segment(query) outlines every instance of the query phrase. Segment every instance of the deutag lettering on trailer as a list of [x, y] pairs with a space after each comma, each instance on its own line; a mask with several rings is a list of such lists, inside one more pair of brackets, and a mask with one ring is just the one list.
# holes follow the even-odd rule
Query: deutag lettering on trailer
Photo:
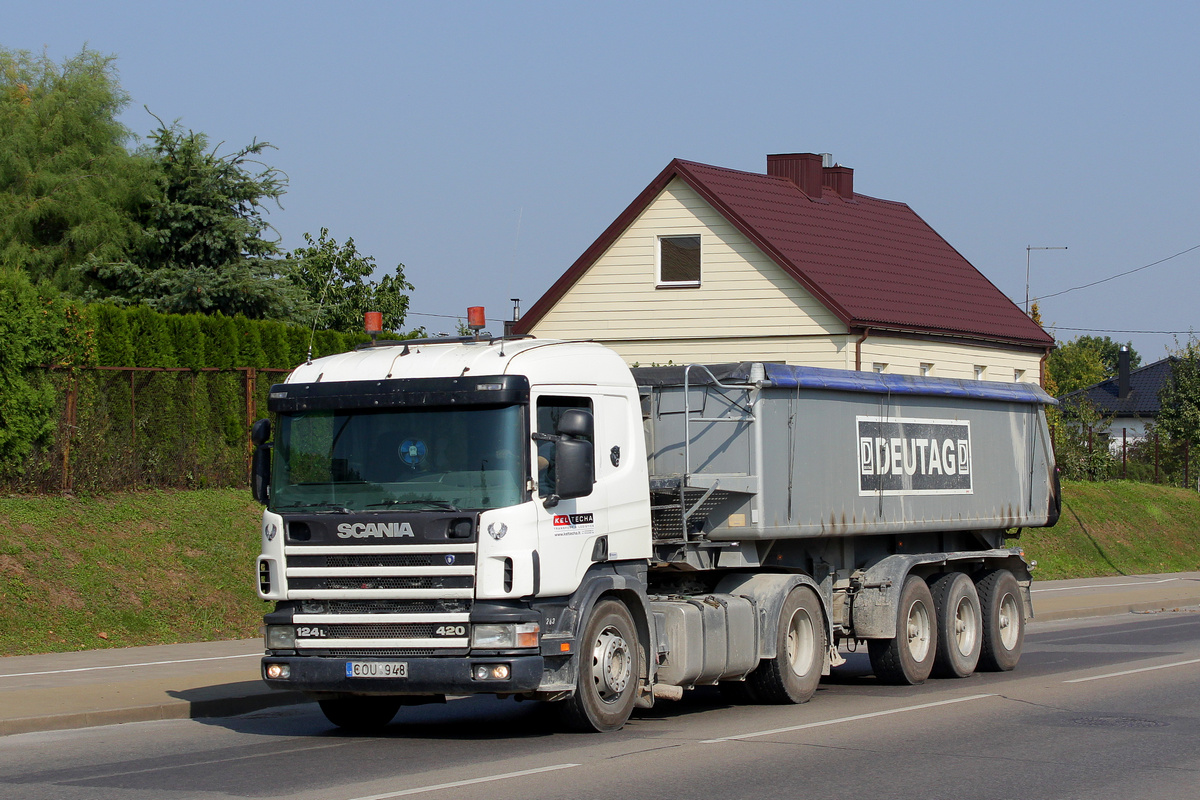
[[393, 523], [342, 523], [337, 526], [337, 535], [341, 538], [383, 538], [416, 537], [409, 522]]
[[973, 456], [969, 421], [925, 419], [901, 419], [872, 416], [857, 416], [859, 495], [885, 494], [889, 495], [973, 494], [972, 479]]

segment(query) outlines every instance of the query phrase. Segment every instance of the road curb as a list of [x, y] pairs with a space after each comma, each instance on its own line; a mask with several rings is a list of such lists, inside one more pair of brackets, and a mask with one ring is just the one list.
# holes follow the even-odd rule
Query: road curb
[[310, 702], [310, 698], [299, 692], [286, 692], [269, 690], [238, 696], [193, 701], [177, 700], [122, 708], [102, 709], [0, 720], [0, 736], [23, 733], [73, 729], [126, 723], [176, 719], [193, 719], [235, 716], [274, 707]]
[[1131, 603], [1083, 608], [1071, 608], [1039, 612], [1035, 609], [1035, 614], [1031, 620], [1035, 622], [1043, 622], [1119, 615], [1127, 613], [1200, 612], [1200, 595], [1195, 597], [1178, 599], [1170, 603], [1154, 602]]

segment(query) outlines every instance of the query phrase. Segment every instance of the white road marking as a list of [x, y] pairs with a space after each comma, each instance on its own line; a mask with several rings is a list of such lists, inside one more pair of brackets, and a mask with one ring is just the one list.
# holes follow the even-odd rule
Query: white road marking
[[173, 660], [97, 666], [34, 672], [5, 674], [0, 674], [0, 679], [5, 678], [24, 677], [83, 672], [111, 669], [166, 665], [243, 658], [253, 657], [262, 658], [262, 653], [252, 653], [236, 655]]
[[1128, 586], [1146, 586], [1182, 580], [1178, 578], [1167, 578], [1153, 581], [1141, 581], [1080, 586], [1059, 587], [1045, 588], [1035, 588], [1031, 590], [1033, 593], [1065, 591], [1085, 589], [1099, 589]]
[[351, 800], [380, 800], [437, 791], [445, 789], [497, 781], [560, 770], [580, 766], [579, 764], [567, 763], [562, 764], [514, 772], [421, 787], [387, 793], [354, 798]]
[[1200, 663], [1200, 658], [1185, 661], [1122, 671], [1083, 678], [1073, 679], [1064, 681], [1064, 683], [1078, 683], [1128, 675]]
[[942, 706], [999, 696], [995, 694], [980, 694], [969, 696], [875, 712], [809, 723], [805, 724], [705, 740], [701, 742], [707, 744], [746, 739], [838, 724]]

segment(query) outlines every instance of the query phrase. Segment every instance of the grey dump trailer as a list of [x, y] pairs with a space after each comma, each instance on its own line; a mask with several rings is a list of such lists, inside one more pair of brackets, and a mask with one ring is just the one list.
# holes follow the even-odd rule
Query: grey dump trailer
[[[812, 668], [825, 656], [822, 672], [841, 661], [836, 644], [866, 640], [877, 677], [891, 683], [919, 683], [931, 674], [965, 677], [976, 669], [1011, 670], [1020, 656], [1031, 574], [1019, 548], [1006, 546], [1006, 539], [1026, 528], [1054, 525], [1061, 505], [1044, 408], [1055, 401], [1035, 385], [923, 378], [778, 365], [745, 364], [633, 369], [642, 399], [651, 490], [655, 563], [649, 581], [665, 634], [659, 677], [680, 686], [719, 681], [734, 694], [796, 698], [816, 688]], [[815, 594], [821, 608], [790, 616], [783, 599], [802, 586]], [[720, 604], [725, 609], [728, 641], [718, 641], [710, 632]], [[815, 627], [818, 643], [783, 655], [789, 670], [777, 664], [781, 649], [813, 637]], [[758, 639], [749, 642], [747, 621], [757, 618]], [[805, 687], [787, 679], [799, 671], [808, 677]], [[739, 606], [747, 600], [761, 613], [756, 615]]]
[[1059, 497], [1044, 410], [1053, 400], [1034, 385], [918, 378], [756, 363], [632, 369], [600, 344], [522, 339], [413, 341], [373, 346], [301, 365], [269, 394], [274, 420], [255, 424], [254, 493], [264, 504], [258, 594], [276, 605], [265, 617], [264, 679], [274, 687], [310, 693], [335, 724], [359, 729], [385, 725], [401, 706], [477, 692], [557, 703], [570, 728], [600, 731], [620, 728], [634, 709], [714, 684], [738, 702], [805, 702], [828, 671], [843, 660], [838, 646], [866, 644], [875, 675], [888, 684], [1014, 668], [1021, 653], [1031, 571], [1011, 536], [1057, 521]]

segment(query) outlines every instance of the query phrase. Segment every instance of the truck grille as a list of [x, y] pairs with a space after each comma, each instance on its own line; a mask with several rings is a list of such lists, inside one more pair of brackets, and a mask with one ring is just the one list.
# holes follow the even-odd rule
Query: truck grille
[[312, 655], [352, 656], [427, 655], [466, 652], [469, 645], [469, 622], [475, 579], [475, 544], [424, 545], [376, 546], [294, 546], [286, 547], [288, 595], [295, 603], [293, 617], [297, 630], [297, 649]]
[[345, 590], [427, 589], [442, 589], [471, 588], [475, 584], [472, 576], [438, 577], [365, 577], [291, 578], [288, 583], [292, 589]]

